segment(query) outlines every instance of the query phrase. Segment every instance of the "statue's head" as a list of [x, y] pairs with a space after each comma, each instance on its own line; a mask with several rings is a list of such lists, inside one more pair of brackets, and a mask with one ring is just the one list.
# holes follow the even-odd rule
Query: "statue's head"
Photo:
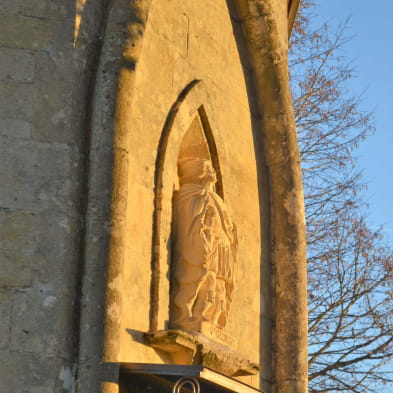
[[217, 180], [215, 171], [210, 160], [206, 159], [198, 158], [188, 158], [190, 159], [185, 159], [179, 162], [178, 169], [179, 177], [181, 185], [185, 184], [190, 183], [198, 184], [203, 186], [215, 184]]

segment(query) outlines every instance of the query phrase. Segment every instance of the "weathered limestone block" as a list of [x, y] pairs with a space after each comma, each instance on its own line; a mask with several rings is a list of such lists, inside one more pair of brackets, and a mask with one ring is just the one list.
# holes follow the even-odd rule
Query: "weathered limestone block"
[[34, 282], [36, 287], [41, 286], [50, 291], [57, 291], [72, 296], [76, 284], [73, 279], [76, 273], [75, 253], [79, 248], [78, 242], [79, 224], [75, 218], [54, 213], [42, 214], [27, 212], [0, 210], [0, 230], [1, 246], [4, 250], [4, 254], [10, 258], [10, 262], [5, 264], [12, 270], [6, 274], [17, 276], [21, 270], [21, 281], [28, 276], [27, 270], [31, 272], [31, 282]]
[[79, 153], [76, 149], [62, 144], [53, 145], [24, 139], [1, 138], [0, 153], [4, 164], [0, 167], [0, 182], [2, 186], [0, 190], [0, 198], [3, 207], [12, 208], [20, 208], [33, 211], [45, 211], [54, 209], [58, 212], [64, 212], [68, 215], [73, 214], [79, 202], [79, 197], [72, 191], [79, 188], [78, 176]]
[[70, 359], [72, 355], [72, 345], [74, 338], [70, 335], [61, 333], [66, 331], [70, 331], [72, 326], [72, 300], [67, 296], [59, 292], [49, 291], [44, 287], [15, 290], [13, 296], [12, 319], [10, 338], [10, 351], [34, 353], [49, 357], [56, 356], [66, 359]]
[[26, 120], [30, 120], [32, 117], [34, 112], [37, 95], [37, 91], [34, 85], [16, 82], [4, 81], [0, 83], [0, 117], [5, 118], [12, 118]]
[[29, 353], [17, 352], [0, 351], [0, 359], [7, 359], [0, 368], [0, 392], [5, 393], [73, 393], [74, 378], [73, 376], [75, 365], [61, 358], [53, 357], [47, 357]]
[[10, 334], [11, 318], [12, 290], [10, 288], [4, 287], [2, 282], [0, 280], [0, 350], [8, 349], [9, 347]]
[[0, 36], [0, 46], [3, 46], [16, 48], [42, 50], [47, 49], [52, 45], [54, 37], [54, 31], [56, 24], [56, 22], [43, 19], [33, 18], [16, 15], [0, 15], [0, 24], [2, 27], [2, 33]]
[[72, 35], [72, 31], [67, 31], [62, 39], [67, 43], [64, 48], [48, 53], [36, 53], [36, 88], [38, 92], [37, 97], [36, 106], [41, 110], [33, 112], [32, 121], [32, 135], [35, 140], [49, 142], [57, 142], [71, 144], [76, 144], [81, 142], [83, 136], [78, 128], [74, 126], [78, 119], [76, 114], [83, 108], [75, 107], [76, 102], [74, 96], [76, 92], [75, 82], [72, 77], [76, 75], [77, 66], [71, 49]]
[[31, 122], [24, 120], [4, 118], [0, 118], [0, 135], [15, 138], [23, 138], [27, 139], [31, 138]]
[[35, 57], [32, 51], [23, 50], [23, 49], [4, 48], [0, 48], [0, 80], [7, 80], [21, 82], [31, 82], [34, 80], [35, 68]]
[[[0, 248], [1, 273], [0, 278], [0, 287], [8, 288], [21, 287], [29, 287], [34, 280], [39, 278], [37, 276], [37, 271], [40, 266], [42, 266], [42, 260], [37, 256], [32, 255], [30, 252], [25, 253], [19, 250], [9, 250]], [[31, 260], [34, 259], [34, 262]]]
[[[21, 14], [25, 16], [34, 16], [42, 18], [67, 19], [73, 20], [75, 16], [75, 1], [53, 0], [32, 0], [28, 1], [22, 0], [13, 0], [11, 1], [2, 1], [0, 4], [0, 13], [9, 14]], [[83, 0], [76, 0], [81, 1]]]

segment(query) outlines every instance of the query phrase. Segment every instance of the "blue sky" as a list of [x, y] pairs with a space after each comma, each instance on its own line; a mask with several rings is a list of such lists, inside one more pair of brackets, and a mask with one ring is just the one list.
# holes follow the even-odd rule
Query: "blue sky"
[[346, 18], [350, 16], [348, 34], [354, 38], [345, 47], [345, 53], [347, 60], [351, 60], [356, 70], [356, 78], [347, 86], [355, 93], [364, 92], [361, 108], [366, 111], [373, 110], [376, 128], [376, 133], [363, 143], [356, 154], [359, 158], [359, 167], [364, 170], [364, 177], [368, 186], [366, 193], [366, 200], [369, 204], [368, 219], [371, 229], [383, 225], [386, 238], [393, 246], [393, 97], [393, 44], [391, 36], [391, 17], [393, 13], [393, 0], [380, 0], [376, 2], [371, 2], [364, 0], [315, 0], [317, 6], [315, 10], [318, 15], [314, 19], [314, 24], [319, 25], [326, 21], [334, 33], [336, 26], [344, 22]]

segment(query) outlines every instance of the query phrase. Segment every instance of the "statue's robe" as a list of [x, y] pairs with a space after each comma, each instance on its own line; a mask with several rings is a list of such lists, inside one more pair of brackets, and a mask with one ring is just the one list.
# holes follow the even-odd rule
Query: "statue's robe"
[[235, 227], [223, 201], [216, 193], [197, 184], [184, 184], [174, 198], [174, 208], [173, 231], [174, 242], [173, 246], [172, 287], [172, 300], [171, 323], [172, 327], [190, 330], [199, 331], [201, 322], [208, 321], [217, 327], [225, 327], [232, 299], [232, 294], [234, 287], [233, 270], [236, 257], [237, 241]]

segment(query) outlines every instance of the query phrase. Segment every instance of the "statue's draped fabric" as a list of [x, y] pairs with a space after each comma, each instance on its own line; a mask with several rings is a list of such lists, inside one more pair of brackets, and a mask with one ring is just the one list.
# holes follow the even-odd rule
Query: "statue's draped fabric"
[[173, 250], [174, 254], [172, 271], [173, 277], [172, 316], [171, 321], [172, 327], [199, 331], [201, 322], [207, 321], [216, 326], [222, 327], [226, 325], [234, 287], [234, 280], [233, 275], [237, 246], [236, 229], [222, 199], [211, 188], [199, 184], [190, 183], [183, 184], [174, 198], [174, 218], [173, 222], [174, 244]]

